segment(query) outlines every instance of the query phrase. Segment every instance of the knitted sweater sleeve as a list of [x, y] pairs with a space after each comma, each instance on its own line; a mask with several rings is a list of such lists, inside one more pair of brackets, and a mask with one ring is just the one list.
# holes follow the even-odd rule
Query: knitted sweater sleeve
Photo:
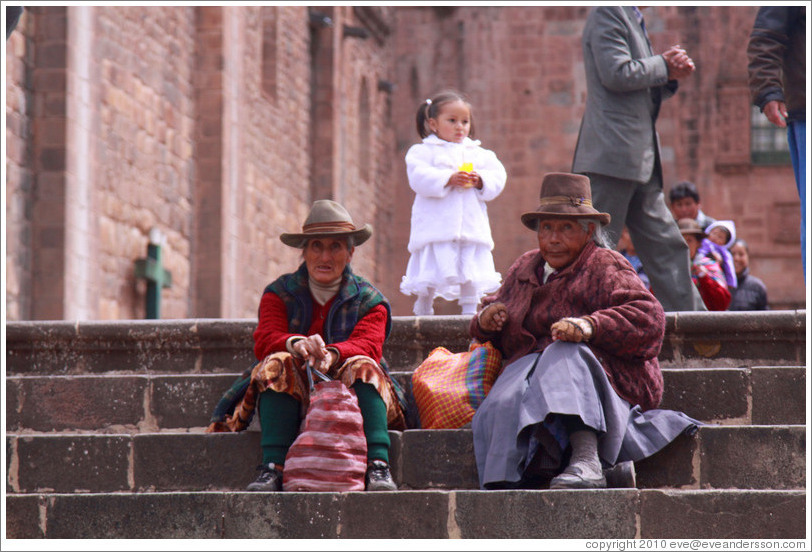
[[373, 358], [380, 363], [383, 353], [383, 346], [386, 336], [387, 311], [385, 305], [379, 304], [368, 311], [365, 316], [358, 321], [348, 339], [342, 342], [326, 344], [331, 347], [335, 347], [339, 352], [342, 360], [356, 355], [363, 355]]
[[258, 316], [258, 325], [253, 334], [254, 342], [254, 352], [257, 359], [261, 360], [275, 352], [286, 351], [286, 340], [293, 335], [299, 335], [290, 333], [288, 329], [287, 310], [283, 301], [279, 296], [271, 292], [267, 292], [262, 295]]
[[[601, 289], [603, 307], [589, 314], [595, 328], [595, 332], [590, 344], [620, 359], [631, 361], [638, 361], [656, 358], [660, 351], [665, 330], [665, 315], [661, 305], [645, 287], [631, 266], [619, 256], [599, 264], [600, 270], [591, 270], [590, 278], [595, 280], [595, 289]], [[604, 250], [603, 255], [607, 256], [611, 253]]]

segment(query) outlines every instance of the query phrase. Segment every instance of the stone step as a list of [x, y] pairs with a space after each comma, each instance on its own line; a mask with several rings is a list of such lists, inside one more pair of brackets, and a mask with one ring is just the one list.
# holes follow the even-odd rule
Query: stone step
[[[38, 321], [8, 322], [6, 328], [6, 371], [12, 375], [69, 375], [111, 373], [124, 374], [232, 373], [241, 371], [253, 362], [252, 333], [257, 323], [254, 319], [182, 319], [178, 320], [66, 321]], [[683, 312], [666, 314], [666, 336], [659, 357], [663, 368], [770, 366], [802, 366], [806, 364], [806, 310], [756, 312]], [[393, 371], [411, 371], [436, 347], [443, 346], [455, 352], [467, 350], [469, 317], [457, 316], [394, 317], [392, 331], [383, 351]]]
[[[240, 374], [119, 375], [106, 374], [69, 376], [7, 376], [6, 381], [6, 427], [8, 431], [34, 431], [43, 432], [73, 430], [131, 431], [153, 431], [163, 429], [205, 427], [218, 400]], [[661, 407], [680, 410], [702, 421], [729, 424], [804, 424], [806, 420], [806, 370], [802, 367], [754, 367], [737, 368], [663, 369], [665, 389]], [[411, 394], [411, 372], [393, 373], [407, 391], [407, 398], [414, 404]], [[412, 419], [412, 427], [418, 427], [416, 414]]]
[[[260, 459], [259, 432], [247, 431], [239, 433], [172, 432], [104, 435], [92, 433], [56, 434], [7, 434], [7, 493], [75, 493], [195, 491], [240, 491], [254, 479]], [[804, 489], [806, 484], [805, 449], [805, 425], [779, 426], [702, 426], [694, 437], [682, 435], [661, 451], [637, 464], [638, 488], [729, 489]], [[393, 477], [402, 490], [455, 489], [478, 489], [478, 483], [471, 430], [411, 430], [390, 433], [392, 440], [390, 455]]]
[[[223, 538], [310, 539], [332, 538], [353, 539], [475, 539], [786, 539], [803, 539], [806, 535], [806, 491], [789, 490], [630, 490], [613, 489], [569, 491], [407, 491], [376, 493], [266, 493], [220, 492], [45, 494], [9, 495], [6, 500], [6, 538], [85, 539], [89, 538], [130, 539], [162, 538], [205, 539]], [[654, 549], [664, 549], [667, 544], [640, 540]], [[387, 513], [370, 517], [371, 512]]]

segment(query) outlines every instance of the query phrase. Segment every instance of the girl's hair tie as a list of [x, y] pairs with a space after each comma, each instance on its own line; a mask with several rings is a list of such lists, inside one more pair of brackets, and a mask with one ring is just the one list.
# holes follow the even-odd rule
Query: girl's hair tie
[[426, 99], [425, 102], [427, 105], [431, 105], [432, 103], [431, 99]]

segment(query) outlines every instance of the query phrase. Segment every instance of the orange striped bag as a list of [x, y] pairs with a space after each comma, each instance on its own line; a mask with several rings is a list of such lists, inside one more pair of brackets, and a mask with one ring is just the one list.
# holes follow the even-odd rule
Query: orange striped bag
[[311, 370], [319, 376], [328, 380], [313, 384], [312, 375], [308, 373], [311, 388], [310, 399], [303, 430], [293, 442], [286, 457], [283, 474], [283, 491], [363, 491], [365, 487], [365, 477], [367, 466], [367, 446], [362, 417], [355, 392], [347, 388], [341, 381], [331, 380], [316, 370]]
[[415, 371], [412, 377], [412, 387], [419, 414], [421, 427], [425, 429], [457, 429], [471, 421], [476, 410], [492, 387], [502, 368], [502, 354], [489, 342], [482, 344], [474, 341], [467, 352], [459, 353], [452, 353], [444, 347], [435, 348]]

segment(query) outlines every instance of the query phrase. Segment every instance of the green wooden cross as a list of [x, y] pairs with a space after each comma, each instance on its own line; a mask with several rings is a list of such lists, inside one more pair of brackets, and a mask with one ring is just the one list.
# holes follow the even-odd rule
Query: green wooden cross
[[162, 267], [162, 257], [161, 244], [163, 240], [163, 236], [159, 230], [153, 229], [150, 233], [150, 241], [148, 245], [147, 258], [135, 260], [135, 278], [147, 280], [146, 307], [146, 319], [161, 319], [161, 289], [172, 287], [172, 276], [170, 272]]

